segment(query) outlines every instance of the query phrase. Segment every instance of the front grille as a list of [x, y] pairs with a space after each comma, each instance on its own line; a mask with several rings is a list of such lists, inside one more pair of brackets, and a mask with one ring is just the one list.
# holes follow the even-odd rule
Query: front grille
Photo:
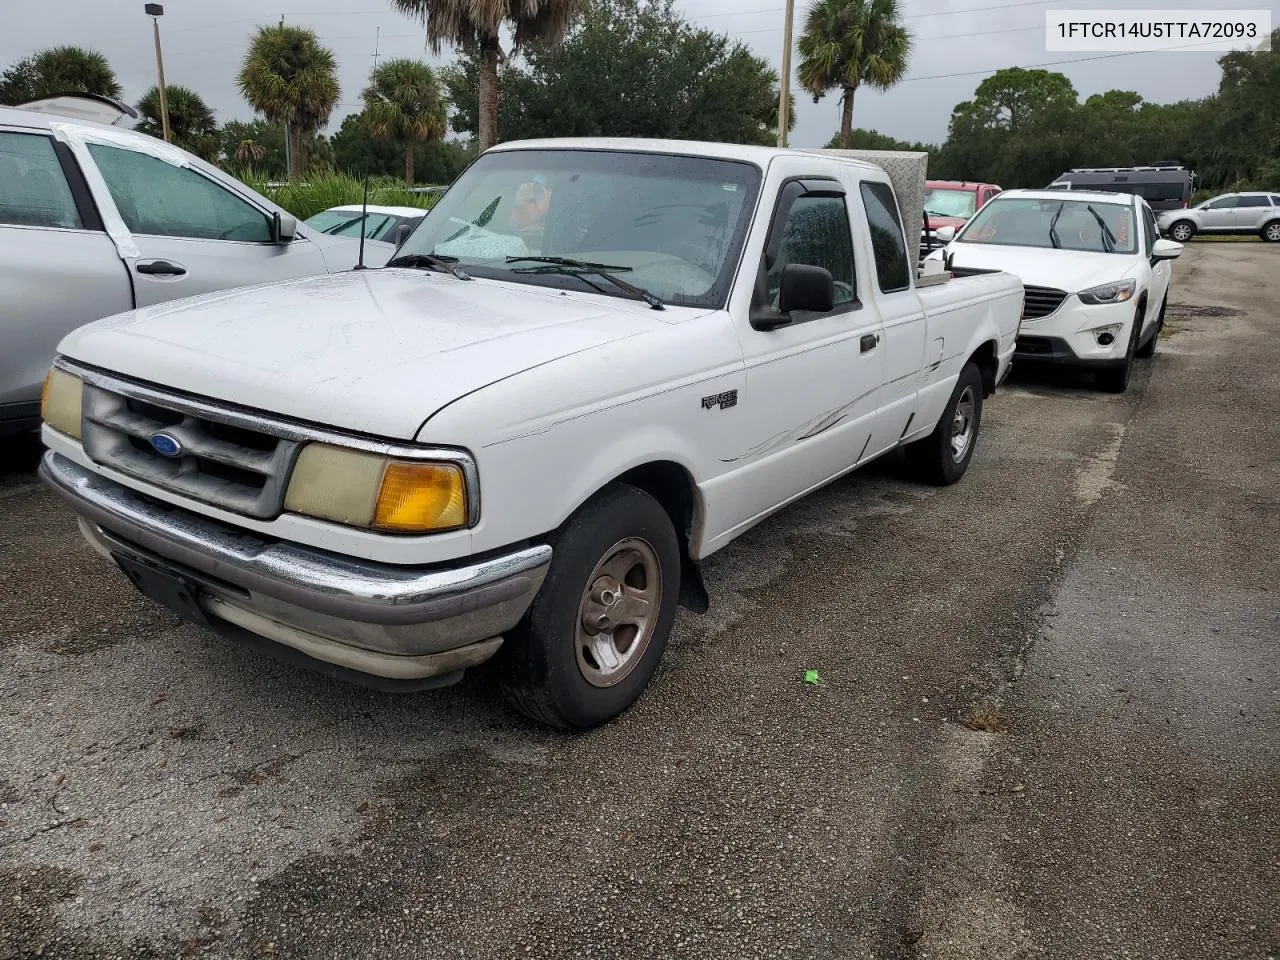
[[[281, 511], [285, 485], [300, 444], [296, 441], [237, 423], [233, 417], [222, 419], [210, 410], [195, 412], [179, 400], [167, 405], [162, 395], [143, 399], [86, 381], [83, 402], [82, 440], [86, 454], [94, 461], [157, 486], [239, 514], [262, 519], [275, 518]], [[173, 456], [160, 453], [160, 447], [176, 447]]]
[[1042, 318], [1055, 312], [1068, 295], [1066, 291], [1052, 288], [1028, 285], [1024, 285], [1024, 303], [1022, 319], [1031, 320]]

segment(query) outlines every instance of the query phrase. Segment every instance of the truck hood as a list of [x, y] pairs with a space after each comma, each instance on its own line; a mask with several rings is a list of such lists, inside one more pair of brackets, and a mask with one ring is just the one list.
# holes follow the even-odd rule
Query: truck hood
[[479, 279], [465, 282], [445, 274], [403, 268], [342, 273], [216, 293], [111, 316], [72, 331], [58, 346], [63, 356], [131, 378], [287, 417], [391, 439], [412, 440], [429, 416], [461, 396], [558, 358], [652, 330], [693, 311], [670, 307], [655, 316], [643, 305], [619, 300], [617, 306], [559, 290]]
[[1119, 281], [1127, 275], [1138, 259], [1134, 256], [1070, 250], [953, 242], [946, 247], [946, 253], [953, 255], [952, 268], [1002, 270], [1017, 276], [1027, 285], [1049, 287], [1074, 293], [1097, 285]]
[[967, 222], [967, 218], [952, 216], [946, 216], [929, 213], [927, 217], [929, 228], [935, 230], [944, 226], [948, 226], [955, 227], [957, 230]]

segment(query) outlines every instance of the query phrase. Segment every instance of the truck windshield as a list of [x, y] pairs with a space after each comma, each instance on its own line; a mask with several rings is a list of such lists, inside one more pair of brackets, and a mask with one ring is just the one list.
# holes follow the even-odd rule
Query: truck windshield
[[976, 208], [977, 192], [968, 190], [936, 188], [927, 190], [924, 203], [925, 211], [930, 214], [943, 217], [968, 218], [972, 216]]
[[419, 254], [454, 260], [471, 276], [625, 296], [625, 292], [582, 270], [529, 269], [529, 262], [514, 258], [560, 258], [605, 265], [628, 282], [672, 304], [718, 308], [724, 304], [759, 190], [761, 172], [754, 164], [712, 158], [611, 150], [512, 150], [484, 154], [456, 181], [401, 248], [397, 260]]
[[967, 224], [956, 240], [966, 243], [1054, 248], [1107, 253], [1134, 254], [1138, 246], [1132, 206], [1128, 205], [1097, 200], [1055, 199], [998, 198], [984, 205]]

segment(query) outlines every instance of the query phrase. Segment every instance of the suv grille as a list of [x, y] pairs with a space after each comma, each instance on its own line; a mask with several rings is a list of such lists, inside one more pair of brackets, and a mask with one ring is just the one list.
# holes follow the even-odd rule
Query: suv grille
[[1024, 305], [1022, 317], [1025, 321], [1042, 318], [1055, 312], [1068, 295], [1066, 291], [1045, 287], [1024, 285]]
[[85, 452], [94, 461], [150, 483], [236, 513], [262, 519], [275, 518], [281, 511], [285, 486], [300, 444], [296, 441], [239, 424], [232, 415], [223, 420], [209, 410], [194, 411], [175, 398], [171, 406], [161, 394], [142, 399], [86, 381], [84, 389], [82, 435]]

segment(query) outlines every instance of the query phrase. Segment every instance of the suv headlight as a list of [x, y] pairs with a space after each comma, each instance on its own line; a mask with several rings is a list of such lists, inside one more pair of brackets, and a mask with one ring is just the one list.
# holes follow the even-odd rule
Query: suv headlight
[[288, 511], [345, 524], [388, 532], [405, 533], [442, 532], [464, 528], [471, 522], [466, 474], [459, 465], [450, 462], [407, 460], [321, 443], [310, 443], [300, 451], [289, 482], [283, 507]]
[[1102, 305], [1120, 303], [1129, 300], [1135, 292], [1136, 284], [1134, 280], [1127, 280], [1119, 282], [1096, 286], [1080, 292], [1076, 294], [1081, 302], [1090, 305]]
[[83, 382], [80, 378], [55, 366], [50, 370], [44, 382], [41, 399], [41, 416], [43, 421], [53, 429], [76, 439], [81, 439]]

